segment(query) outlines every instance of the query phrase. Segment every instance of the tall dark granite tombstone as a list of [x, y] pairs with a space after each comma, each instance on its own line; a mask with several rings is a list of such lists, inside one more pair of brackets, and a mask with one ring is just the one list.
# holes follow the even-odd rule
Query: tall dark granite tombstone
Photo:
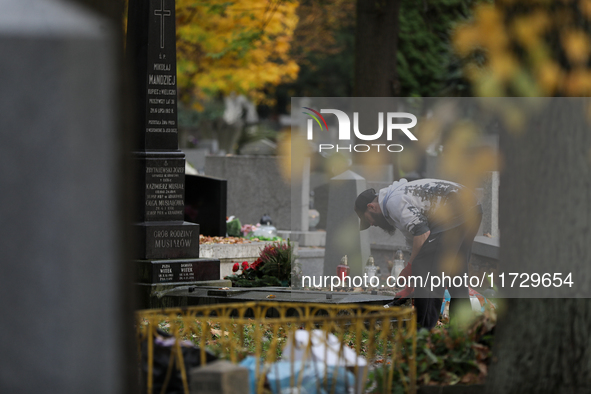
[[[137, 217], [138, 240], [140, 245], [138, 253], [139, 283], [149, 287], [149, 294], [180, 284], [219, 279], [219, 260], [199, 259], [199, 224], [184, 222], [185, 166], [185, 156], [178, 147], [176, 63], [175, 0], [130, 0], [129, 5], [127, 44], [127, 57], [132, 66], [135, 93], [137, 140], [135, 154], [138, 170], [137, 187], [141, 203], [138, 207]], [[140, 299], [141, 306], [153, 306], [154, 297]]]

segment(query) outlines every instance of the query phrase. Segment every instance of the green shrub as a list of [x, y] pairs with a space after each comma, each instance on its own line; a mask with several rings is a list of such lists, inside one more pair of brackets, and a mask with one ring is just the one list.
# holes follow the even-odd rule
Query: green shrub
[[[437, 327], [430, 331], [420, 330], [417, 334], [416, 354], [417, 376], [417, 386], [433, 385], [482, 384], [486, 377], [491, 357], [491, 349], [493, 341], [493, 334], [496, 320], [494, 314], [488, 310], [474, 322], [467, 331], [443, 327]], [[404, 379], [408, 385], [409, 368], [408, 363], [412, 347], [412, 342], [409, 338], [403, 345], [400, 363], [400, 370], [395, 367], [393, 378], [392, 393], [404, 393], [402, 380]], [[369, 381], [374, 386], [370, 391], [376, 393], [384, 393], [383, 382], [383, 370], [379, 368], [372, 372]]]

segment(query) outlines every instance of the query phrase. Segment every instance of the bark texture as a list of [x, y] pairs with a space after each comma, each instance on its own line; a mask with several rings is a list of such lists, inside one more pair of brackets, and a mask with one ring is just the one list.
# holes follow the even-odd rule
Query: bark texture
[[[356, 9], [355, 56], [354, 85], [353, 97], [396, 97], [399, 93], [397, 74], [396, 69], [397, 61], [396, 57], [398, 36], [400, 0], [357, 0]], [[366, 164], [370, 162], [384, 164], [389, 163], [393, 165], [394, 178], [398, 179], [398, 155], [390, 153], [383, 149], [378, 153], [353, 155], [353, 163], [358, 164]], [[375, 118], [362, 117], [359, 121], [359, 126], [365, 133], [374, 132], [377, 128], [377, 122]], [[382, 133], [382, 137], [372, 142], [378, 144], [394, 144], [398, 142], [398, 137], [395, 133], [392, 141], [386, 140], [386, 133]], [[355, 138], [356, 145], [365, 142]], [[386, 108], [385, 112], [394, 108]]]
[[[522, 272], [539, 273], [572, 272], [573, 288], [584, 290], [591, 286], [591, 192], [591, 136], [588, 120], [589, 99], [547, 99], [542, 109], [529, 118], [525, 132], [517, 134], [505, 132], [501, 135], [500, 145], [504, 163], [500, 187], [501, 268], [506, 272]], [[493, 362], [487, 384], [487, 393], [591, 393], [591, 302], [587, 299], [509, 299], [506, 311], [499, 319]], [[552, 289], [553, 296], [565, 295], [559, 289]]]
[[357, 11], [356, 34], [354, 91], [354, 97], [391, 97], [399, 95], [396, 69], [396, 59], [398, 35], [400, 0], [357, 0]]

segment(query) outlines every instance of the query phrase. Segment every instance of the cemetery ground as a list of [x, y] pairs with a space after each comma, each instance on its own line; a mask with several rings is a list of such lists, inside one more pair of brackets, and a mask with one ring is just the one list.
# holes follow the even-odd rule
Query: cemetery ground
[[[250, 239], [240, 230], [254, 227], [234, 220], [225, 229], [235, 237], [199, 235], [200, 256], [220, 259], [220, 279], [231, 280], [233, 286], [206, 288], [186, 283], [177, 290], [168, 291], [160, 300], [174, 301], [165, 305], [181, 307], [184, 311], [154, 320], [138, 316], [138, 330], [143, 331], [150, 320], [152, 327], [173, 334], [187, 345], [199, 349], [194, 357], [200, 362], [209, 357], [230, 360], [235, 366], [256, 359], [274, 366], [284, 355], [284, 349], [300, 324], [293, 321], [262, 322], [251, 316], [245, 321], [219, 320], [226, 312], [205, 318], [197, 316], [205, 304], [212, 304], [210, 308], [228, 308], [235, 302], [263, 304], [276, 301], [281, 305], [298, 301], [304, 305], [319, 301], [326, 308], [348, 299], [356, 305], [346, 305], [351, 310], [363, 310], [365, 301], [373, 297], [380, 300], [379, 307], [391, 300], [397, 289], [379, 289], [349, 288], [331, 292], [326, 289], [302, 288], [294, 278], [313, 269], [312, 275], [333, 274], [337, 270], [326, 265], [327, 255], [336, 255], [339, 260], [343, 252], [334, 246], [329, 254], [325, 239], [332, 232], [326, 227], [341, 225], [330, 218], [328, 207], [341, 206], [336, 215], [350, 208], [350, 196], [367, 187], [357, 174], [348, 171], [317, 190], [316, 200], [324, 220], [324, 228], [314, 231], [277, 231], [281, 236], [299, 243], [292, 266], [292, 256], [285, 255], [276, 270], [261, 270], [261, 258], [276, 244], [265, 238]], [[481, 389], [487, 375], [496, 320], [496, 311], [487, 310], [475, 322], [461, 331], [452, 330], [444, 320], [432, 332], [408, 330], [404, 326], [392, 331], [392, 341], [385, 340], [367, 330], [353, 333], [335, 327], [335, 334], [341, 347], [350, 349], [368, 361], [369, 367], [362, 392], [372, 393], [395, 392], [414, 392], [403, 384], [412, 382], [421, 392], [427, 387], [443, 387], [460, 390], [467, 385], [472, 389]], [[245, 223], [257, 222], [263, 212], [289, 212], [290, 193], [276, 164], [278, 158], [238, 156], [220, 157], [206, 156], [206, 169], [218, 177], [228, 179], [227, 212], [244, 219]], [[387, 263], [397, 249], [405, 249], [399, 238], [373, 236], [379, 242], [371, 245], [371, 252], [376, 258], [382, 281], [389, 276], [391, 268]], [[498, 245], [489, 237], [480, 237], [474, 250], [472, 271], [488, 270], [498, 259]], [[164, 365], [154, 366], [154, 371], [176, 371], [176, 365], [169, 364], [173, 358], [167, 358]], [[282, 228], [289, 228], [289, 217], [273, 216]], [[186, 376], [204, 381], [203, 374], [192, 375], [188, 359]], [[229, 256], [230, 249], [251, 250], [247, 254]], [[491, 203], [487, 205], [488, 216], [494, 216], [495, 205]], [[485, 192], [485, 197], [497, 193], [492, 185]], [[367, 182], [377, 189], [389, 183]], [[182, 387], [184, 375], [178, 374], [177, 384]], [[308, 203], [304, 202], [302, 215], [308, 214]], [[338, 182], [339, 192], [332, 192], [333, 184]], [[409, 300], [405, 309], [412, 312], [412, 304]], [[362, 320], [363, 325], [372, 326], [371, 320]], [[253, 372], [253, 379], [260, 383], [259, 375]], [[294, 378], [305, 375], [289, 371]], [[392, 343], [399, 347], [399, 353], [392, 350]], [[208, 351], [208, 357], [202, 357], [200, 351]], [[241, 190], [252, 190], [246, 196]], [[355, 268], [363, 271], [363, 263]], [[160, 380], [154, 375], [154, 385]], [[397, 338], [398, 330], [404, 339]], [[299, 264], [299, 273], [293, 272]], [[144, 374], [143, 382], [149, 381]], [[288, 245], [284, 240], [278, 244]], [[272, 194], [264, 191], [275, 190]]]
[[[410, 382], [418, 387], [439, 386], [457, 387], [461, 390], [466, 385], [480, 385], [484, 383], [491, 358], [491, 350], [497, 311], [488, 308], [463, 330], [452, 329], [444, 318], [432, 332], [409, 330], [406, 324], [394, 327], [390, 338], [379, 333], [383, 321], [378, 322], [367, 314], [359, 323], [365, 329], [355, 331], [350, 324], [328, 325], [327, 331], [335, 333], [341, 346], [346, 346], [365, 359], [369, 365], [363, 389], [365, 393], [410, 392]], [[185, 373], [190, 379], [192, 366], [198, 365], [207, 358], [207, 363], [216, 360], [227, 360], [237, 364], [243, 364], [254, 357], [260, 359], [261, 366], [267, 365], [267, 373], [272, 369], [275, 362], [282, 359], [283, 352], [297, 329], [304, 328], [312, 329], [325, 326], [327, 322], [320, 319], [315, 326], [307, 326], [293, 316], [292, 304], [274, 303], [267, 307], [280, 309], [279, 319], [251, 315], [247, 308], [260, 307], [273, 300], [278, 287], [269, 287], [267, 301], [252, 303], [211, 305], [207, 307], [186, 307], [161, 313], [155, 311], [137, 312], [137, 327], [142, 339], [139, 347], [142, 353], [144, 373], [142, 379], [148, 379], [146, 365], [148, 348], [145, 340], [149, 324], [153, 324], [154, 335], [162, 339], [168, 334], [182, 341]], [[248, 286], [247, 282], [256, 280], [253, 275], [242, 274], [260, 267], [269, 256], [269, 250], [290, 250], [288, 242], [277, 241], [267, 244], [256, 261], [250, 264], [246, 262], [234, 264], [233, 282]], [[162, 371], [167, 371], [174, 363], [174, 350], [170, 348], [170, 356], [153, 367], [153, 389], [160, 389], [165, 383], [171, 387], [183, 385], [183, 373], [162, 376]], [[202, 237], [202, 242], [228, 245], [246, 243], [259, 240], [239, 237]], [[347, 314], [362, 310], [359, 305], [345, 305], [339, 313]], [[339, 289], [362, 293], [371, 293], [370, 289]], [[412, 304], [409, 300], [404, 309], [412, 313]], [[291, 262], [291, 257], [287, 253], [284, 257], [285, 262]], [[188, 349], [194, 349], [193, 357], [187, 355]], [[258, 373], [250, 376], [260, 382]], [[307, 289], [325, 293], [326, 289]], [[279, 269], [270, 275], [281, 275]], [[320, 309], [328, 306], [312, 304]], [[276, 312], [270, 316], [278, 317]]]
[[[412, 355], [413, 340], [416, 340], [416, 386], [446, 386], [483, 384], [487, 375], [493, 340], [494, 319], [487, 313], [476, 319], [466, 331], [450, 330], [447, 325], [439, 326], [431, 332], [424, 330], [419, 331], [416, 338], [407, 338], [400, 343], [402, 350], [399, 366], [392, 375], [392, 393], [403, 392], [403, 379], [409, 379], [409, 359]], [[288, 333], [302, 326], [292, 323], [281, 325], [266, 324], [262, 325], [249, 318], [249, 324], [232, 323], [230, 328], [212, 319], [195, 317], [189, 325], [179, 316], [161, 319], [158, 323], [158, 328], [166, 333], [171, 333], [171, 326], [179, 327], [175, 334], [184, 341], [188, 341], [197, 347], [203, 347], [217, 358], [230, 360], [231, 342], [237, 348], [237, 354], [233, 355], [235, 361], [241, 361], [249, 355], [264, 354], [263, 361], [279, 360], [282, 355], [282, 348], [288, 343]], [[393, 362], [391, 349], [393, 344], [380, 338], [371, 340], [365, 330], [359, 340], [354, 332], [344, 332], [339, 340], [365, 358], [370, 354], [368, 378], [364, 393], [383, 393], [383, 365], [389, 366]], [[148, 320], [140, 317], [139, 326], [148, 325]], [[239, 344], [239, 337], [244, 341]], [[235, 330], [241, 329], [241, 334]]]

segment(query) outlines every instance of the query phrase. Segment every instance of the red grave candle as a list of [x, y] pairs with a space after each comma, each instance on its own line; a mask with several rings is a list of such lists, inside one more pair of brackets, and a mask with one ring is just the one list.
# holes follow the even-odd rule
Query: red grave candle
[[341, 265], [340, 263], [337, 267], [337, 275], [340, 279], [342, 283], [343, 282], [345, 277], [349, 276], [350, 267], [348, 265], [347, 256], [345, 255], [341, 260]]

